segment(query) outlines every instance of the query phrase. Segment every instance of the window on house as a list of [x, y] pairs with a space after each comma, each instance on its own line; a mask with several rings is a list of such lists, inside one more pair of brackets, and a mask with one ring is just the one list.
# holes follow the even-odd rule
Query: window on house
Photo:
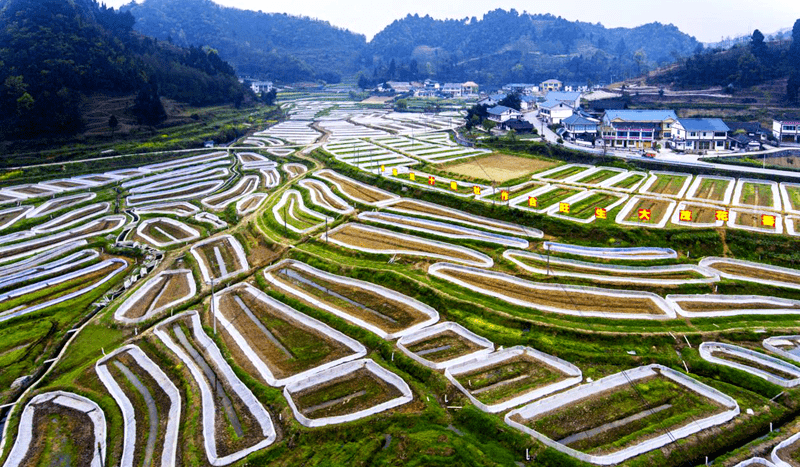
[[697, 133], [695, 132], [690, 132], [690, 136], [692, 137], [696, 137], [697, 135]]

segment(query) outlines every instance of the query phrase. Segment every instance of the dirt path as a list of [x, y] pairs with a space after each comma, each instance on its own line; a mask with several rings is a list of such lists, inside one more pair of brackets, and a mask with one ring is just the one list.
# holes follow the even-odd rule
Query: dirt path
[[147, 407], [149, 424], [147, 440], [145, 449], [143, 465], [147, 466], [151, 465], [157, 439], [157, 434], [159, 423], [158, 413], [156, 404], [149, 390], [129, 368], [120, 361], [115, 360], [113, 363], [124, 375], [142, 396]]

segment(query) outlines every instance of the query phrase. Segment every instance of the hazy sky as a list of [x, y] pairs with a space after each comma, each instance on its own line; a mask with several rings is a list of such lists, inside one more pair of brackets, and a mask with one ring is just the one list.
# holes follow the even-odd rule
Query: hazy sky
[[[632, 27], [655, 21], [671, 23], [703, 42], [717, 42], [724, 36], [734, 36], [751, 33], [756, 27], [766, 34], [792, 26], [795, 20], [800, 17], [800, 0], [768, 0], [764, 3], [742, 0], [669, 0], [661, 2], [649, 0], [538, 1], [528, 0], [301, 0], [284, 1], [248, 0], [213, 0], [219, 4], [245, 9], [302, 15], [329, 21], [331, 24], [364, 34], [369, 39], [393, 21], [410, 13], [442, 18], [480, 17], [487, 11], [498, 8], [508, 9], [515, 8], [518, 12], [549, 13], [567, 19], [601, 23], [607, 27]], [[131, 0], [100, 0], [111, 6], [119, 6]]]

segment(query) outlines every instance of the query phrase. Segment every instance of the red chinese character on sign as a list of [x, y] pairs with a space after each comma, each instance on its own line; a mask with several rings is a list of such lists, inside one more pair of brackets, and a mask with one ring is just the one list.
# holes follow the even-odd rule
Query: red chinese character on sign
[[720, 221], [725, 222], [729, 221], [729, 212], [725, 210], [716, 210], [715, 215], [715, 217], [716, 221]]
[[602, 208], [595, 208], [595, 217], [598, 219], [607, 219], [607, 213], [606, 209]]
[[537, 198], [535, 197], [529, 197], [529, 202], [528, 200], [529, 207], [537, 207], [538, 203]]
[[508, 191], [501, 191], [501, 201], [508, 201], [509, 199], [509, 195]]
[[683, 222], [691, 222], [692, 220], [692, 211], [688, 210], [681, 210], [679, 213], [679, 220]]
[[650, 221], [651, 217], [651, 210], [647, 209], [639, 209], [638, 214], [638, 219], [641, 221]]
[[435, 185], [435, 178], [433, 176], [429, 176], [428, 179], [429, 186], [430, 185]]
[[761, 216], [761, 221], [763, 226], [768, 227], [774, 228], [776, 225], [776, 216], [772, 215], [766, 215], [766, 214]]
[[473, 186], [473, 192], [475, 196], [480, 196], [481, 194], [481, 189], [480, 187], [476, 185], [477, 186]]
[[560, 204], [559, 202], [559, 212], [566, 214], [568, 214], [570, 211], [570, 204], [561, 202]]

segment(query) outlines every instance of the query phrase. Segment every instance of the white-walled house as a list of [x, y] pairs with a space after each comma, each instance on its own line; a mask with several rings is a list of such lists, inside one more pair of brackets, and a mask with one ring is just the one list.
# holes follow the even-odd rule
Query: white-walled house
[[496, 106], [487, 110], [488, 114], [488, 119], [497, 123], [503, 123], [513, 118], [515, 119], [522, 117], [521, 112], [511, 108], [504, 106]]
[[773, 136], [780, 142], [787, 142], [800, 143], [800, 116], [787, 116], [787, 117], [773, 120]]
[[251, 90], [255, 93], [270, 92], [273, 88], [273, 82], [269, 81], [255, 81], [251, 83]]
[[730, 129], [720, 118], [681, 118], [673, 126], [671, 145], [673, 149], [680, 151], [694, 152], [703, 151], [719, 151], [728, 149], [730, 144], [728, 140], [728, 134]]
[[539, 104], [540, 117], [549, 124], [559, 124], [565, 119], [573, 115], [574, 109], [572, 106], [560, 101], [549, 100]]

